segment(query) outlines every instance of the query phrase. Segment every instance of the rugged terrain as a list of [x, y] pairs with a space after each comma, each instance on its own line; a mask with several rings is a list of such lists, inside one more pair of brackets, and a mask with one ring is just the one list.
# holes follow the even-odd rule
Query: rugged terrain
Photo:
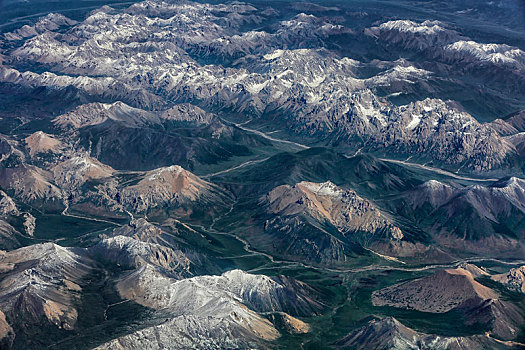
[[49, 2], [34, 0], [0, 2], [0, 348], [13, 349], [225, 349], [309, 349], [332, 348], [365, 349], [515, 349], [525, 347], [525, 29], [524, 6], [518, 1], [334, 1], [320, 3], [251, 0], [247, 2], [152, 0], [121, 3], [109, 1]]

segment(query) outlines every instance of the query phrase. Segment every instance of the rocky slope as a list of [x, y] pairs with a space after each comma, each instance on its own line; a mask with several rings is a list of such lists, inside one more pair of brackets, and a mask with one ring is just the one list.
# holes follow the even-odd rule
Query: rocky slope
[[29, 324], [38, 324], [43, 319], [49, 323], [66, 330], [74, 329], [78, 317], [77, 306], [80, 297], [82, 278], [91, 272], [93, 263], [86, 257], [72, 249], [64, 248], [51, 243], [45, 243], [22, 248], [9, 252], [3, 252], [0, 261], [2, 278], [1, 283], [0, 308], [7, 316], [10, 323], [20, 327], [25, 327]]
[[19, 217], [21, 213], [13, 199], [4, 192], [0, 190], [0, 249], [12, 249], [20, 247], [19, 237], [16, 237], [21, 234], [8, 222], [14, 217]]
[[490, 242], [491, 247], [498, 246], [501, 252], [518, 252], [522, 251], [523, 224], [525, 209], [523, 205], [525, 190], [525, 182], [519, 178], [513, 177], [499, 180], [488, 185], [458, 186], [453, 186], [433, 180], [428, 181], [414, 190], [407, 193], [397, 206], [398, 213], [413, 219], [423, 228], [433, 233], [436, 241], [453, 249], [466, 249], [470, 251], [488, 252], [484, 247]]
[[24, 164], [11, 168], [4, 167], [0, 168], [0, 187], [17, 198], [23, 201], [42, 203], [43, 202], [58, 202], [62, 196], [60, 189], [51, 182], [53, 177], [51, 173], [31, 165]]
[[[251, 324], [240, 327], [236, 320], [246, 320], [238, 316], [232, 315], [233, 320], [229, 319], [188, 315], [169, 319], [165, 322], [156, 326], [146, 328], [110, 341], [95, 348], [101, 350], [142, 349], [146, 347], [155, 348], [188, 349], [186, 348], [199, 349], [248, 348], [264, 346], [265, 342], [276, 338], [279, 334], [270, 324], [260, 319], [250, 320]], [[254, 330], [246, 330], [246, 327], [254, 327]]]
[[461, 314], [466, 325], [476, 325], [490, 329], [489, 333], [505, 340], [511, 340], [516, 338], [520, 331], [520, 326], [524, 319], [520, 310], [510, 302], [499, 299], [499, 295], [493, 290], [475, 281], [471, 273], [463, 268], [442, 270], [432, 275], [423, 278], [402, 283], [373, 292], [372, 297], [372, 303], [377, 306], [387, 306], [433, 313], [444, 313], [454, 310]]
[[436, 21], [425, 21], [420, 23], [409, 20], [396, 20], [383, 23], [376, 27], [367, 28], [364, 32], [368, 35], [374, 36], [384, 41], [394, 44], [401, 45], [406, 48], [417, 49], [421, 50], [444, 45], [457, 40], [461, 37], [457, 31], [447, 28], [442, 22]]
[[150, 171], [146, 173], [142, 179], [133, 185], [124, 187], [119, 193], [120, 201], [124, 206], [132, 209], [137, 212], [146, 212], [152, 208], [173, 205], [179, 205], [189, 202], [193, 202], [202, 197], [212, 190], [212, 185], [201, 179], [179, 166], [171, 166]]
[[89, 252], [97, 259], [116, 266], [122, 266], [128, 268], [139, 268], [143, 266], [154, 266], [160, 269], [168, 276], [179, 279], [191, 277], [204, 259], [201, 255], [191, 250], [182, 251], [177, 243], [165, 232], [158, 227], [148, 222], [144, 219], [133, 220], [127, 225], [115, 229], [110, 235], [101, 235], [102, 240], [95, 245], [89, 248]]
[[13, 226], [3, 219], [0, 219], [0, 247], [3, 249], [12, 249], [20, 247], [21, 245], [17, 236], [20, 234]]
[[76, 142], [92, 156], [104, 163], [121, 170], [147, 170], [179, 163], [189, 169], [198, 165], [226, 161], [235, 156], [246, 156], [253, 152], [249, 149], [253, 146], [258, 147], [267, 144], [263, 138], [244, 133], [239, 129], [224, 123], [215, 115], [207, 112], [198, 107], [183, 103], [155, 112], [134, 108], [121, 102], [111, 104], [91, 103], [82, 105], [71, 111], [53, 119], [53, 123], [68, 135], [70, 142]]
[[[461, 269], [451, 269], [449, 270], [443, 270], [435, 274], [425, 278], [386, 288], [373, 293], [372, 298], [374, 305], [380, 306], [387, 305], [402, 308], [412, 309], [425, 312], [440, 313], [445, 313], [472, 299], [478, 301], [483, 301], [489, 299], [496, 299], [498, 296], [495, 292], [475, 281], [469, 271]], [[448, 287], [443, 289], [444, 284]]]
[[77, 23], [77, 22], [60, 14], [56, 13], [51, 13], [38, 19], [38, 21], [33, 25], [25, 25], [19, 29], [15, 30], [14, 32], [6, 33], [4, 34], [4, 38], [11, 41], [20, 40], [38, 35], [48, 31], [53, 31], [63, 27], [71, 26]]
[[25, 138], [25, 142], [29, 151], [29, 154], [33, 157], [39, 154], [49, 152], [54, 153], [58, 153], [61, 149], [61, 142], [52, 136], [45, 133], [41, 131], [38, 131]]
[[[461, 26], [447, 24], [443, 22], [427, 20], [423, 22], [407, 20], [392, 20], [376, 26], [365, 29], [364, 33], [377, 40], [382, 45], [387, 45], [389, 51], [394, 51], [403, 57], [417, 61], [418, 67], [433, 71], [439, 79], [443, 79], [456, 86], [451, 92], [459, 88], [465, 88], [482, 89], [479, 96], [475, 97], [471, 95], [475, 102], [465, 99], [459, 94], [453, 93], [449, 95], [468, 106], [482, 118], [494, 119], [523, 108], [520, 102], [523, 96], [511, 96], [506, 92], [516, 90], [521, 91], [525, 82], [525, 53], [521, 45], [514, 46], [503, 43], [496, 37], [481, 37], [477, 39], [473, 39], [461, 34]], [[436, 82], [429, 82], [432, 87], [422, 85], [418, 86], [419, 92], [409, 89], [401, 89], [402, 93], [413, 93], [416, 97], [423, 91], [428, 94], [433, 94], [436, 88], [440, 89], [440, 84]], [[492, 97], [484, 96], [484, 88], [478, 85], [474, 81], [481, 81], [502, 92], [488, 93]], [[490, 106], [491, 111], [485, 112], [474, 104]], [[377, 45], [377, 50], [382, 50], [382, 46]], [[463, 32], [471, 34], [473, 32], [463, 30]], [[499, 99], [502, 103], [498, 103], [495, 99]]]
[[[163, 276], [150, 265], [146, 265], [119, 280], [116, 287], [124, 298], [135, 300], [139, 303], [163, 311], [163, 315], [169, 315], [167, 319], [159, 324], [116, 339], [98, 347], [102, 349], [137, 348], [144, 346], [159, 348], [166, 346], [173, 348], [213, 348], [262, 346], [266, 341], [276, 340], [280, 335], [270, 321], [256, 312], [290, 311], [309, 314], [318, 307], [314, 301], [276, 280], [263, 276], [251, 275], [238, 270], [231, 271], [219, 276], [201, 276], [177, 281]], [[286, 317], [296, 323], [302, 322], [288, 315]], [[297, 305], [292, 300], [298, 300]]]
[[372, 233], [383, 230], [389, 231], [392, 239], [403, 239], [402, 233], [398, 228], [394, 227], [387, 217], [383, 214], [370, 202], [360, 197], [353, 191], [342, 189], [329, 181], [325, 183], [302, 182], [292, 186], [284, 185], [276, 188], [267, 195], [266, 200], [269, 205], [269, 210], [272, 214], [290, 216], [301, 214], [308, 214], [321, 221], [326, 220], [335, 226], [344, 234], [361, 231]]
[[393, 349], [397, 350], [406, 349], [445, 349], [454, 350], [474, 348], [509, 349], [515, 348], [512, 344], [506, 344], [490, 338], [484, 335], [464, 337], [445, 337], [418, 332], [405, 326], [396, 319], [392, 317], [388, 317], [383, 319], [370, 321], [364, 326], [353, 331], [339, 341], [337, 345], [342, 348], [355, 349]]
[[96, 159], [89, 157], [86, 153], [73, 157], [57, 164], [52, 170], [54, 175], [54, 181], [62, 190], [71, 191], [79, 188], [88, 181], [104, 179], [112, 177], [116, 172], [114, 169], [100, 162]]
[[447, 27], [444, 23], [437, 21], [425, 21], [420, 23], [408, 20], [397, 20], [383, 23], [379, 26], [367, 29], [365, 33], [376, 37], [383, 41], [410, 49], [428, 50], [431, 55], [438, 56], [447, 61], [472, 63], [478, 65], [488, 64], [505, 67], [508, 69], [522, 71], [525, 69], [525, 52], [516, 47], [512, 47], [504, 44], [485, 44], [470, 40], [456, 31]]

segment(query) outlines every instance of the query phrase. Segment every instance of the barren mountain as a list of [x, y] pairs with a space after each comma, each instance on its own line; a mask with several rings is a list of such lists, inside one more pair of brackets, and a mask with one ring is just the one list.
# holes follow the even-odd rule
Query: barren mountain
[[48, 322], [66, 330], [73, 329], [77, 320], [78, 314], [76, 307], [82, 289], [79, 284], [84, 276], [90, 272], [92, 262], [84, 256], [78, 254], [72, 249], [64, 248], [51, 243], [44, 243], [22, 248], [9, 252], [2, 252], [1, 263], [2, 278], [1, 282], [2, 292], [0, 299], [0, 308], [7, 316], [11, 324], [15, 323], [19, 326], [29, 323], [37, 325], [43, 318]]
[[51, 13], [47, 15], [42, 17], [33, 25], [25, 25], [18, 29], [13, 32], [3, 34], [6, 40], [20, 40], [38, 35], [47, 31], [53, 31], [65, 26], [71, 26], [77, 23], [77, 22], [60, 14], [56, 13]]
[[370, 28], [365, 30], [365, 34], [377, 37], [381, 40], [404, 46], [406, 48], [415, 48], [421, 50], [447, 44], [457, 40], [461, 37], [459, 33], [446, 27], [442, 22], [436, 21], [426, 21], [419, 23], [409, 20], [396, 20], [383, 23], [379, 26]]
[[[311, 49], [312, 44], [319, 43], [333, 35], [339, 35], [349, 32], [345, 27], [308, 14], [300, 14], [290, 20], [281, 22], [275, 32], [240, 32], [240, 26], [262, 22], [265, 16], [256, 8], [244, 9], [231, 5], [155, 3], [156, 12], [165, 9], [164, 15], [134, 8], [125, 13], [97, 12], [70, 29], [66, 35], [49, 31], [28, 40], [9, 54], [13, 64], [37, 62], [52, 71], [43, 73], [21, 72], [13, 68], [2, 67], [1, 81], [21, 86], [46, 86], [53, 89], [73, 86], [99, 98], [119, 99], [136, 107], [159, 109], [162, 99], [196, 103], [208, 108], [254, 114], [263, 125], [277, 113], [283, 115], [275, 127], [285, 126], [292, 133], [321, 139], [330, 138], [337, 143], [371, 150], [388, 149], [388, 153], [416, 155], [445, 164], [478, 171], [512, 167], [520, 160], [516, 150], [487, 125], [476, 122], [473, 117], [450, 106], [442, 100], [423, 101], [398, 108], [377, 96], [369, 89], [414, 79], [425, 80], [428, 75], [427, 71], [415, 67], [384, 72], [377, 78], [359, 79], [354, 72], [358, 61], [345, 57], [341, 58], [326, 49]], [[382, 24], [378, 30], [406, 35], [407, 39], [415, 36], [424, 42], [410, 45], [422, 46], [457, 40], [453, 46], [443, 46], [442, 52], [465, 52], [477, 62], [521, 62], [521, 53], [517, 48], [473, 45], [460, 39], [455, 32], [442, 27], [440, 23], [402, 21]], [[217, 64], [202, 65], [188, 55], [244, 56], [232, 67], [224, 68]], [[92, 116], [97, 124], [107, 119], [105, 107]], [[236, 44], [242, 49], [248, 41], [251, 48], [235, 50]], [[144, 38], [156, 38], [147, 43], [141, 42]], [[73, 123], [59, 118], [56, 123]], [[99, 45], [101, 38], [109, 45]], [[234, 51], [221, 51], [220, 46]]]
[[[322, 222], [327, 221], [333, 225], [345, 236], [353, 233], [362, 232], [371, 236], [378, 232], [384, 231], [390, 239], [399, 240], [403, 238], [401, 230], [393, 225], [388, 217], [370, 202], [359, 196], [353, 191], [343, 189], [330, 182], [322, 183], [302, 182], [292, 186], [284, 185], [276, 188], [267, 195], [266, 200], [269, 205], [269, 211], [274, 214], [284, 216], [309, 215]], [[364, 242], [369, 240], [365, 235]]]
[[[469, 271], [461, 269], [442, 270], [434, 275], [425, 278], [386, 288], [375, 292], [372, 296], [373, 303], [378, 306], [387, 305], [417, 310], [426, 312], [443, 313], [455, 308], [464, 303], [473, 299], [479, 301], [490, 299], [496, 299], [498, 296], [495, 292], [475, 281]], [[446, 289], [441, 288], [444, 285], [448, 285]]]
[[347, 1], [335, 0], [321, 4], [283, 0], [276, 1], [106, 0], [0, 0], [0, 250], [0, 349], [275, 349], [521, 349], [525, 340], [524, 268], [525, 232], [525, 29], [518, 0]]
[[124, 236], [114, 236], [116, 237], [106, 238], [90, 249], [93, 254], [103, 261], [110, 262], [116, 265], [130, 267], [138, 268], [144, 265], [149, 264], [160, 267], [174, 276], [192, 276], [189, 270], [191, 262], [180, 250], [175, 250], [158, 244], [145, 242]]
[[453, 310], [461, 312], [464, 318], [463, 322], [468, 325], [475, 324], [484, 327], [489, 327], [491, 334], [504, 339], [514, 339], [519, 334], [520, 326], [524, 319], [519, 309], [511, 303], [499, 299], [499, 295], [493, 290], [475, 281], [471, 273], [463, 268], [442, 270], [432, 275], [423, 278], [402, 283], [373, 292], [372, 297], [373, 304], [377, 306], [390, 306], [401, 308], [433, 313], [445, 313]]
[[73, 190], [78, 188], [88, 181], [109, 178], [115, 173], [115, 170], [108, 166], [101, 163], [97, 160], [88, 156], [86, 153], [82, 155], [79, 155], [59, 163], [53, 168], [55, 183], [61, 188], [65, 190]]
[[524, 250], [520, 242], [524, 234], [523, 225], [525, 209], [523, 205], [525, 192], [524, 182], [521, 178], [512, 177], [502, 179], [488, 185], [458, 186], [453, 186], [433, 180], [429, 181], [412, 191], [408, 192], [402, 202], [398, 204], [398, 212], [416, 219], [420, 226], [432, 232], [437, 242], [455, 249], [467, 249], [471, 251], [486, 251], [487, 243], [491, 242], [491, 247], [498, 246], [502, 252], [519, 252]]
[[480, 335], [464, 337], [445, 337], [421, 333], [407, 327], [394, 318], [390, 317], [371, 321], [366, 325], [353, 331], [338, 342], [338, 346], [342, 348], [355, 349], [392, 349], [396, 350], [413, 349], [441, 349], [456, 350], [474, 348], [509, 349], [515, 348], [510, 344], [506, 344], [493, 339], [485, 335]]
[[98, 103], [82, 105], [78, 107], [74, 110], [58, 117], [52, 121], [57, 125], [63, 127], [70, 127], [78, 129], [90, 126], [101, 124], [109, 120], [124, 123], [135, 126], [142, 126], [155, 123], [159, 121], [154, 114], [143, 111], [139, 109], [128, 106], [120, 102], [110, 104], [104, 104]]
[[[120, 280], [116, 287], [123, 297], [135, 300], [141, 304], [161, 310], [170, 315], [169, 319], [158, 325], [141, 330], [114, 340], [101, 346], [100, 349], [137, 348], [144, 345], [158, 347], [168, 346], [172, 348], [211, 348], [261, 346], [264, 342], [278, 338], [280, 334], [269, 321], [257, 313], [257, 311], [278, 311], [287, 310], [305, 312], [309, 314], [312, 307], [317, 308], [316, 304], [280, 282], [266, 277], [247, 274], [241, 271], [231, 271], [220, 276], [202, 276], [176, 281], [162, 276], [148, 264]], [[298, 304], [289, 304], [290, 299], [305, 300]], [[155, 339], [150, 339], [153, 334], [157, 334]], [[227, 337], [221, 336], [226, 333], [230, 335]], [[300, 305], [300, 309], [294, 308]], [[293, 320], [292, 316], [286, 316]]]
[[134, 185], [126, 186], [119, 193], [120, 203], [138, 212], [146, 212], [152, 208], [173, 205], [180, 205], [186, 203], [195, 201], [200, 198], [210, 194], [213, 188], [211, 184], [201, 179], [179, 166], [169, 166], [171, 167], [161, 168], [145, 173], [143, 178]]
[[6, 191], [22, 201], [35, 202], [57, 202], [62, 196], [60, 191], [56, 186], [51, 183], [53, 177], [51, 173], [31, 165], [22, 165], [12, 168], [0, 168], [0, 186]]
[[61, 142], [53, 137], [41, 131], [38, 131], [27, 137], [25, 141], [30, 154], [33, 158], [36, 154], [50, 152], [57, 153], [61, 148]]

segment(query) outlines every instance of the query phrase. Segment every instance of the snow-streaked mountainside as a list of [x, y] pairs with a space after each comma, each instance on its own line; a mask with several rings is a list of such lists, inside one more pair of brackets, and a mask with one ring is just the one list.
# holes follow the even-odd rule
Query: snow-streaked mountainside
[[[91, 97], [117, 99], [142, 109], [159, 109], [168, 100], [197, 102], [206, 108], [234, 111], [249, 114], [261, 121], [278, 112], [282, 117], [278, 123], [295, 133], [371, 150], [386, 149], [389, 153], [415, 155], [450, 165], [482, 171], [511, 166], [519, 156], [513, 144], [499, 136], [488, 124], [481, 124], [468, 114], [440, 100], [426, 100], [399, 108], [373, 94], [376, 87], [428, 79], [428, 71], [412, 67], [393, 67], [375, 77], [364, 79], [355, 74], [357, 67], [366, 65], [354, 59], [338, 56], [328, 50], [312, 48], [331, 37], [346, 34], [350, 29], [325, 19], [303, 13], [278, 23], [273, 31], [241, 31], [242, 26], [258, 25], [268, 19], [268, 13], [251, 6], [146, 1], [132, 6], [123, 12], [100, 9], [78, 24], [64, 19], [60, 23], [70, 24], [65, 32], [50, 27], [8, 50], [0, 75], [2, 81], [25, 87], [43, 86], [53, 89], [62, 89], [72, 86]], [[462, 39], [457, 32], [443, 27], [442, 23], [429, 21], [421, 23], [400, 20], [384, 23], [369, 30], [370, 34], [391, 42], [417, 48], [443, 46], [440, 54], [447, 60], [487, 63], [523, 71], [523, 51], [506, 45], [484, 44]], [[73, 113], [76, 117], [64, 115], [56, 120], [59, 125], [84, 126], [99, 124], [108, 119], [146, 120], [148, 113], [116, 105], [99, 105], [100, 112], [86, 120], [81, 109]], [[231, 56], [232, 66], [199, 63], [195, 58], [210, 56], [222, 61]], [[19, 64], [36, 64], [42, 67], [43, 73], [17, 70]]]
[[518, 16], [523, 7], [515, 1], [440, 0], [295, 2], [291, 1], [91, 0], [29, 1], [0, 1], [0, 349], [112, 350], [137, 349], [519, 349], [525, 347], [525, 85], [525, 25]]
[[408, 20], [397, 20], [384, 23], [379, 26], [367, 29], [367, 34], [375, 36], [384, 41], [409, 48], [413, 48], [421, 50], [430, 50], [436, 55], [442, 55], [448, 60], [473, 62], [472, 63], [479, 64], [488, 63], [522, 71], [525, 69], [525, 52], [518, 48], [503, 44], [491, 43], [481, 43], [471, 40], [466, 37], [462, 36], [456, 31], [450, 28], [438, 21], [425, 21], [420, 23]]
[[458, 40], [461, 36], [457, 31], [445, 27], [444, 24], [438, 21], [425, 21], [420, 23], [409, 20], [396, 20], [383, 23], [381, 25], [367, 29], [366, 32], [369, 35], [375, 36], [383, 40], [396, 44], [400, 44], [409, 48], [426, 49]]

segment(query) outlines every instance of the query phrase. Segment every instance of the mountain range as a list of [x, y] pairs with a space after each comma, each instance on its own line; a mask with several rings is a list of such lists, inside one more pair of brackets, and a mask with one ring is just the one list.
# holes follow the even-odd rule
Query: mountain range
[[97, 1], [87, 3], [64, 1], [59, 9], [54, 2], [26, 1], [22, 10], [12, 2], [1, 3], [0, 46], [0, 347], [8, 349], [340, 349], [519, 349], [525, 344], [525, 28], [520, 20], [522, 5], [515, 1], [331, 1], [327, 2], [146, 0], [124, 3]]

